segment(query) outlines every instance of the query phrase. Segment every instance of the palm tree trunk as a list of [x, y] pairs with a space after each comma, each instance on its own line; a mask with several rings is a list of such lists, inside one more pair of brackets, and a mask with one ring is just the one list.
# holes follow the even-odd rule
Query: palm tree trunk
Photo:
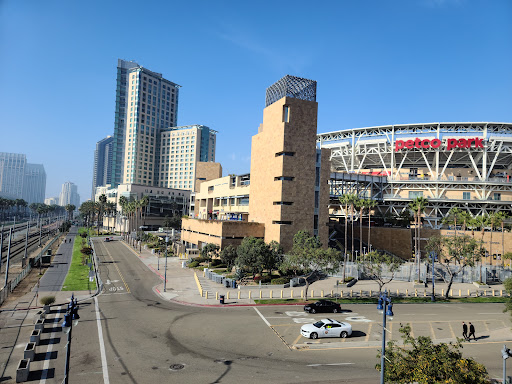
[[359, 240], [360, 246], [360, 254], [358, 255], [362, 256], [363, 252], [362, 239], [362, 224], [363, 208], [360, 208], [360, 215], [359, 219], [360, 229], [360, 242]]
[[368, 252], [372, 251], [371, 250], [370, 247], [371, 249], [370, 235], [371, 237], [371, 224], [370, 226], [371, 220], [371, 209], [370, 207], [368, 214], [369, 214], [368, 227]]
[[504, 266], [504, 256], [505, 252], [504, 243], [504, 223], [502, 220], [501, 224], [502, 234], [502, 249], [501, 262], [503, 268]]
[[352, 203], [351, 208], [351, 257], [352, 261], [354, 257], [354, 222], [353, 218], [354, 214], [354, 206]]

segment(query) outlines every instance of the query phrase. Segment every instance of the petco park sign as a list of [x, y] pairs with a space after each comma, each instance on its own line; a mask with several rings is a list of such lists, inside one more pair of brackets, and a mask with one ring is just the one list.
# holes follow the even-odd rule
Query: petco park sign
[[441, 147], [444, 142], [444, 145], [448, 151], [457, 149], [458, 148], [462, 149], [477, 148], [484, 148], [483, 144], [484, 138], [472, 138], [468, 139], [464, 138], [456, 139], [458, 138], [448, 138], [443, 140], [437, 139], [423, 139], [417, 138], [413, 140], [395, 140], [395, 152], [399, 151], [403, 149], [427, 149], [432, 148], [436, 149]]

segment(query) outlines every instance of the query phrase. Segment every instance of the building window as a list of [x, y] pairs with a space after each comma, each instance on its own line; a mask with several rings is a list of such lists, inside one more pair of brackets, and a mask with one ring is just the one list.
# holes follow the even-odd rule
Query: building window
[[319, 207], [319, 191], [315, 191], [315, 209], [318, 209]]
[[280, 177], [275, 177], [274, 180], [277, 181], [293, 181], [294, 179], [294, 177], [288, 176], [278, 176]]
[[409, 197], [409, 199], [415, 199], [417, 197], [423, 197], [423, 192], [421, 191], [409, 191], [408, 195]]
[[292, 221], [272, 221], [272, 224], [285, 225], [292, 225]]
[[290, 110], [289, 106], [285, 105], [284, 107], [283, 105], [283, 122], [284, 122], [288, 123], [289, 121], [290, 114]]
[[295, 152], [279, 152], [275, 154], [276, 157], [283, 156], [294, 156], [295, 154]]
[[463, 200], [470, 200], [471, 198], [471, 193], [469, 192], [463, 192]]
[[275, 201], [274, 200], [273, 205], [293, 205], [293, 202], [281, 201]]
[[493, 196], [493, 200], [501, 200], [501, 193], [494, 193]]
[[320, 168], [318, 167], [316, 167], [315, 180], [315, 186], [318, 187], [319, 187], [320, 183]]

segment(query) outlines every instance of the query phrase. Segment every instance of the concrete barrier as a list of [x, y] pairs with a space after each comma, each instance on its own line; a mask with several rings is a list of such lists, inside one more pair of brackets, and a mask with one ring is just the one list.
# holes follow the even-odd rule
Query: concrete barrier
[[35, 329], [37, 330], [41, 330], [41, 332], [44, 328], [44, 320], [40, 319], [38, 319], [35, 324]]
[[35, 356], [35, 352], [36, 344], [33, 342], [28, 342], [24, 350], [24, 359], [28, 359], [31, 361], [33, 361]]
[[41, 332], [41, 330], [33, 330], [30, 336], [30, 342], [35, 343], [36, 346], [39, 345], [40, 338]]
[[28, 378], [30, 370], [30, 360], [28, 359], [21, 359], [19, 363], [17, 368], [16, 375], [16, 383], [25, 382], [29, 379]]

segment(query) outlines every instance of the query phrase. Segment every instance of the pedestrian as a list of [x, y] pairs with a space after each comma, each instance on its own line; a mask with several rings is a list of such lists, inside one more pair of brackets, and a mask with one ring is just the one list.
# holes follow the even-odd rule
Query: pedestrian
[[463, 332], [462, 334], [464, 339], [467, 340], [468, 340], [468, 327], [466, 323], [464, 322], [462, 322], [463, 326]]
[[472, 334], [475, 341], [476, 341], [475, 333], [475, 329], [474, 325], [470, 322], [469, 323], [469, 330], [468, 341], [470, 340], [471, 336]]

